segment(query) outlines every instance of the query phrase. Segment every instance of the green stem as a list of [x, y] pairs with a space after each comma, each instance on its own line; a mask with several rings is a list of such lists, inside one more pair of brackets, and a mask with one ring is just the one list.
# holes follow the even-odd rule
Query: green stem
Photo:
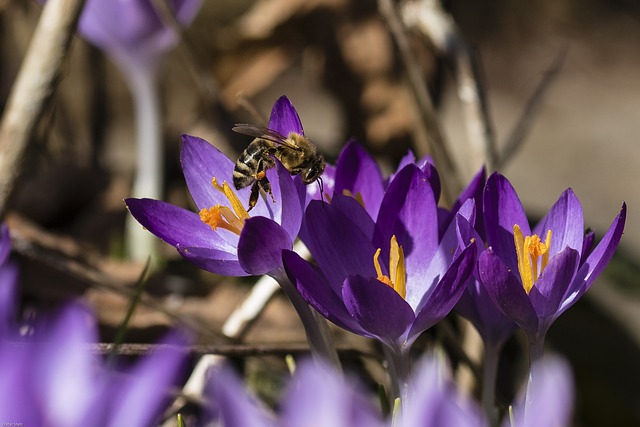
[[384, 349], [385, 357], [388, 363], [388, 373], [390, 378], [391, 388], [389, 395], [390, 403], [391, 407], [394, 408], [396, 399], [400, 399], [401, 407], [405, 405], [408, 396], [409, 380], [411, 365], [409, 351], [403, 349], [387, 347], [385, 344]]
[[[136, 135], [136, 157], [137, 165], [131, 193], [132, 197], [143, 197], [155, 199], [162, 199], [163, 180], [163, 158], [162, 131], [156, 77], [157, 71], [155, 66], [127, 67], [121, 66], [132, 96], [135, 111]], [[153, 235], [145, 230], [129, 215], [127, 219], [125, 237], [127, 251], [130, 258], [134, 260], [143, 260], [150, 256], [155, 255], [156, 239]]]
[[498, 422], [498, 415], [495, 404], [495, 399], [496, 383], [500, 353], [503, 346], [504, 342], [499, 342], [495, 343], [485, 342], [484, 353], [483, 375], [482, 378], [482, 405], [491, 425], [496, 426]]
[[528, 412], [532, 401], [532, 390], [534, 389], [537, 382], [536, 374], [537, 370], [532, 369], [542, 360], [544, 351], [545, 334], [537, 334], [533, 336], [528, 335], [530, 365], [529, 378], [525, 400], [525, 418]]

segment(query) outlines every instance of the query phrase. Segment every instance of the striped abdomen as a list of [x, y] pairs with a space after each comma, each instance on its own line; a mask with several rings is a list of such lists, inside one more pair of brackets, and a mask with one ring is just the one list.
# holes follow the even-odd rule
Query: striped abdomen
[[252, 184], [256, 179], [256, 175], [260, 172], [274, 165], [273, 161], [269, 156], [273, 148], [272, 143], [263, 139], [255, 138], [240, 156], [236, 163], [233, 174], [233, 182], [236, 189], [242, 189]]

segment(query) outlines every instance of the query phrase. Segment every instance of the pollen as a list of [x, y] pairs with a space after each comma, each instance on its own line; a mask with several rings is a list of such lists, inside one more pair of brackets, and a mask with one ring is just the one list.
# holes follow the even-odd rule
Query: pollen
[[379, 261], [379, 257], [381, 252], [381, 248], [378, 248], [374, 255], [373, 261], [378, 280], [392, 288], [404, 299], [406, 298], [406, 276], [405, 261], [403, 249], [397, 242], [396, 236], [395, 235], [391, 237], [390, 246], [389, 277], [383, 274]]
[[214, 230], [220, 228], [225, 229], [239, 235], [244, 225], [244, 221], [250, 217], [233, 191], [225, 181], [220, 187], [215, 176], [212, 180], [213, 187], [223, 193], [230, 202], [231, 208], [219, 204], [208, 208], [204, 208], [200, 210], [199, 215], [201, 221], [210, 226]]
[[529, 294], [535, 283], [548, 263], [552, 232], [548, 229], [544, 244], [538, 235], [524, 236], [519, 226], [517, 224], [513, 226], [514, 236], [514, 241], [518, 262], [518, 268], [522, 281], [525, 292]]

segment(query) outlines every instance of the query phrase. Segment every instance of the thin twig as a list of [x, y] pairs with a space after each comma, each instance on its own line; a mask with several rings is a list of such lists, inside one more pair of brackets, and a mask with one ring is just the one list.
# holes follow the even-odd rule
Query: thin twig
[[505, 146], [498, 158], [496, 164], [496, 169], [503, 168], [521, 146], [525, 139], [532, 123], [540, 110], [547, 94], [553, 82], [555, 82], [565, 62], [567, 54], [567, 49], [563, 48], [558, 52], [549, 66], [543, 74], [541, 79], [534, 92], [528, 101], [523, 112], [506, 141]]
[[431, 153], [442, 175], [446, 177], [443, 181], [443, 198], [446, 203], [452, 201], [461, 189], [461, 178], [449, 152], [440, 124], [429, 93], [415, 56], [411, 51], [405, 32], [392, 0], [378, 0], [378, 6], [381, 14], [386, 20], [390, 31], [397, 45], [405, 67], [420, 117], [420, 122], [416, 125], [423, 128], [423, 132], [427, 137], [425, 142], [417, 141], [419, 154]]
[[[245, 344], [215, 344], [193, 345], [185, 347], [180, 347], [167, 344], [147, 344], [125, 343], [118, 346], [115, 352], [119, 355], [130, 356], [140, 356], [163, 349], [168, 349], [172, 348], [187, 351], [191, 354], [200, 355], [204, 355], [211, 354], [239, 358], [270, 355], [283, 357], [288, 354], [306, 354], [311, 351], [307, 343], [300, 342], [298, 343], [267, 343]], [[343, 355], [349, 358], [354, 358], [365, 357], [377, 360], [381, 359], [374, 353], [367, 352], [348, 346], [338, 346], [338, 352]], [[89, 346], [91, 352], [99, 354], [110, 354], [114, 348], [114, 343], [98, 343]]]
[[15, 181], [20, 172], [23, 157], [30, 138], [47, 101], [53, 93], [61, 73], [61, 66], [68, 53], [73, 34], [85, 0], [49, 0], [45, 5], [31, 42], [9, 97], [5, 111], [0, 122], [0, 212], [4, 212], [7, 200], [14, 186]]
[[493, 169], [497, 156], [497, 151], [494, 132], [486, 95], [485, 84], [478, 55], [464, 39], [453, 19], [448, 13], [444, 11], [439, 0], [415, 0], [402, 4], [402, 15], [403, 21], [407, 26], [418, 29], [432, 44], [438, 52], [452, 59], [454, 63], [458, 97], [462, 103], [463, 111], [471, 148], [470, 155], [478, 160], [478, 166], [485, 163], [489, 171]]

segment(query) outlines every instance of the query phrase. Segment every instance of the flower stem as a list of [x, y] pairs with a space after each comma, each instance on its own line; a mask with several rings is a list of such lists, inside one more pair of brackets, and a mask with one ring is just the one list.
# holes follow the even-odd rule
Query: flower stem
[[524, 416], [527, 417], [527, 412], [529, 412], [532, 401], [532, 390], [534, 390], [537, 380], [536, 369], [532, 369], [543, 359], [545, 336], [544, 334], [537, 334], [533, 336], [529, 335], [528, 334], [530, 366], [529, 379], [525, 400], [525, 412]]
[[[136, 152], [137, 166], [131, 193], [131, 197], [145, 197], [155, 199], [162, 199], [163, 177], [163, 154], [160, 112], [156, 82], [156, 66], [146, 66], [136, 67], [121, 67], [132, 95], [135, 111], [136, 133]], [[125, 232], [126, 251], [131, 259], [140, 261], [155, 254], [156, 243], [157, 239], [150, 233], [143, 229], [132, 216], [128, 214]]]
[[326, 320], [317, 313], [307, 304], [286, 274], [282, 269], [278, 269], [269, 273], [279, 284], [291, 302], [299, 317], [302, 323], [314, 358], [333, 364], [339, 370], [341, 370], [341, 366], [333, 340], [327, 324]]
[[410, 371], [410, 358], [409, 351], [384, 346], [384, 353], [388, 363], [388, 371], [391, 382], [391, 389], [389, 395], [390, 403], [393, 409], [395, 401], [399, 397], [402, 408], [405, 404], [408, 396], [408, 386]]
[[498, 414], [495, 405], [495, 395], [498, 366], [500, 352], [503, 346], [503, 342], [492, 343], [485, 341], [484, 354], [483, 374], [482, 379], [482, 405], [491, 425], [493, 426], [497, 425], [498, 419]]

